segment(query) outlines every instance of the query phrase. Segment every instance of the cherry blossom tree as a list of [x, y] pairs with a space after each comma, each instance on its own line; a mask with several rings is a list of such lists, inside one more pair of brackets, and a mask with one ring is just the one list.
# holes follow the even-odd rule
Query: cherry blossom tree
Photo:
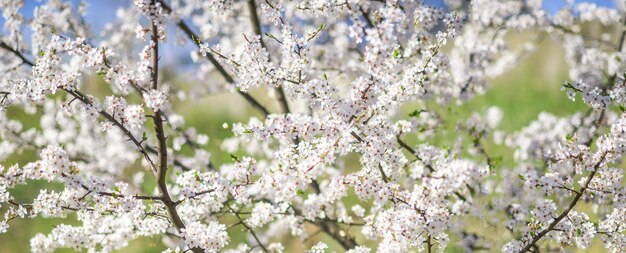
[[[626, 252], [626, 191], [623, 180], [622, 158], [626, 152], [625, 3], [612, 8], [571, 1], [553, 14], [546, 11], [541, 0], [447, 0], [442, 8], [416, 0], [292, 0], [132, 0], [123, 5], [102, 31], [94, 31], [86, 15], [90, 2], [53, 0], [38, 2], [31, 18], [24, 18], [24, 0], [0, 0], [4, 26], [0, 36], [0, 160], [0, 234], [21, 229], [11, 221], [39, 217], [54, 218], [60, 221], [49, 234], [38, 234], [29, 240], [31, 252], [52, 252], [60, 247], [89, 252], [111, 252], [126, 247], [131, 241], [144, 237], [160, 237], [166, 252], [288, 252], [285, 242], [297, 240], [307, 252], [343, 251], [355, 253], [373, 252], [440, 251], [452, 246], [468, 251], [537, 252], [589, 247], [597, 243], [611, 252]], [[460, 107], [489, 88], [489, 81], [515, 66], [545, 36], [561, 42], [570, 72], [561, 89], [571, 100], [582, 99], [587, 109], [562, 118], [545, 112], [525, 128], [511, 133], [498, 128], [504, 113], [495, 106], [466, 117], [444, 117], [437, 108], [453, 105]], [[175, 107], [215, 93], [235, 93], [256, 113], [245, 122], [223, 125], [232, 135], [220, 144], [212, 143], [209, 136], [187, 125]], [[164, 81], [164, 43], [175, 41], [192, 62], [172, 71], [181, 82]], [[485, 149], [485, 142], [493, 142], [514, 153], [514, 164], [507, 167]], [[443, 122], [456, 125], [455, 145], [448, 147], [436, 143]], [[581, 26], [592, 22], [614, 32], [612, 36], [593, 37], [581, 32]], [[13, 190], [26, 185], [38, 185], [42, 190], [28, 201], [21, 201]], [[109, 92], [97, 93], [86, 88], [87, 78], [99, 78]], [[25, 151], [37, 154], [30, 162], [14, 164], [6, 162]], [[524, 48], [515, 47], [506, 36], [526, 32]], [[217, 155], [230, 155], [233, 162], [218, 164], [210, 161]], [[36, 125], [27, 124], [11, 110], [36, 119]], [[409, 115], [401, 113], [405, 107], [419, 108]], [[220, 152], [209, 152], [210, 145], [219, 145]], [[233, 235], [244, 233], [243, 239], [234, 239]], [[77, 222], [64, 224], [72, 216]]]

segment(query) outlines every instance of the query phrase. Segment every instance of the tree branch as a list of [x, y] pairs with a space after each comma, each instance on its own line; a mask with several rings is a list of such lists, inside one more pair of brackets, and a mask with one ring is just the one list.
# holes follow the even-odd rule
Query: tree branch
[[520, 251], [519, 252], [521, 253], [529, 251], [536, 243], [548, 233], [553, 230], [558, 225], [560, 221], [567, 217], [569, 213], [576, 205], [582, 197], [588, 188], [590, 183], [594, 177], [598, 170], [600, 166], [603, 162], [607, 154], [608, 153], [603, 153], [598, 162], [594, 165], [593, 170], [586, 180], [584, 184], [576, 194], [574, 198], [570, 203], [566, 209], [550, 223], [548, 227], [541, 231], [539, 233], [532, 237], [531, 241]]
[[[105, 111], [99, 111], [98, 113], [104, 117], [109, 121], [119, 128], [135, 145], [142, 154], [153, 170], [156, 172], [156, 167], [155, 165], [139, 140], [120, 122], [111, 115]], [[11, 52], [21, 59], [23, 63], [31, 67], [34, 67], [34, 62], [26, 58], [26, 56], [20, 52], [12, 48], [6, 44], [0, 41], [0, 47], [5, 49]], [[65, 88], [61, 88], [66, 92], [83, 103], [88, 105], [92, 105], [92, 101], [79, 91], [77, 90], [70, 90]]]
[[[152, 160], [146, 150], [138, 139], [120, 122], [111, 115], [105, 111], [99, 111], [99, 114], [105, 117], [109, 121], [119, 128], [135, 145], [142, 154], [151, 167], [156, 173], [157, 168]], [[70, 90], [63, 88], [63, 90], [85, 104], [92, 105], [92, 102], [83, 94], [79, 91], [75, 90]]]
[[34, 62], [26, 58], [25, 55], [13, 48], [5, 43], [0, 41], [0, 48], [2, 48], [11, 52], [23, 61], [21, 62], [30, 66], [34, 66]]
[[259, 238], [254, 231], [250, 226], [246, 224], [238, 212], [237, 212], [229, 205], [227, 205], [229, 209], [233, 212], [239, 221], [237, 224], [240, 224], [246, 228], [251, 234], [257, 243], [260, 248], [261, 246], [262, 251], [265, 252], [269, 252], [268, 250], [263, 244], [260, 240]]
[[[211, 53], [207, 53], [206, 57], [214, 66], [217, 70], [224, 78], [228, 83], [232, 84], [236, 83], [232, 77], [219, 62]], [[261, 103], [249, 94], [237, 89], [237, 91], [244, 99], [265, 116], [269, 115], [270, 113]], [[198, 48], [202, 43], [199, 39], [198, 35], [194, 33], [188, 25], [181, 19], [176, 23], [177, 25]], [[163, 0], [156, 0], [166, 12], [170, 13], [173, 11], [169, 5]]]
[[[260, 36], [260, 43], [262, 47], [268, 49], [264, 42], [263, 37], [260, 20], [258, 16], [256, 3], [255, 0], [248, 0], [248, 6], [253, 29], [256, 35]], [[282, 86], [276, 88], [279, 96], [278, 98], [284, 113], [290, 113], [290, 110], [286, 95]]]
[[[158, 143], [158, 149], [159, 165], [157, 171], [157, 185], [162, 196], [161, 199], [165, 206], [172, 222], [180, 234], [186, 228], [184, 223], [177, 212], [175, 202], [173, 202], [169, 194], [166, 179], [168, 167], [168, 161], [166, 137], [164, 133], [163, 119], [161, 115], [161, 110], [156, 110], [153, 117], [156, 136]], [[154, 90], [158, 89], [159, 53], [158, 47], [159, 41], [158, 29], [153, 19], [150, 19], [151, 40], [154, 44], [152, 50], [151, 88]], [[200, 253], [204, 251], [199, 248], [192, 248], [191, 250], [195, 253]], [[156, 4], [156, 0], [152, 0], [150, 5], [155, 6]]]

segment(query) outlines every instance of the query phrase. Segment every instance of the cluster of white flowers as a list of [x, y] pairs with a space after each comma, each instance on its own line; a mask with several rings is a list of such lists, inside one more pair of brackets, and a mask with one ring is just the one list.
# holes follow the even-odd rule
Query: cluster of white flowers
[[260, 227], [266, 224], [274, 219], [274, 213], [272, 205], [268, 203], [263, 202], [255, 205], [256, 206], [252, 209], [252, 213], [250, 217], [247, 221], [250, 226], [253, 227]]
[[604, 95], [601, 94], [601, 89], [598, 87], [593, 87], [581, 81], [578, 81], [572, 84], [566, 82], [562, 87], [562, 91], [568, 89], [567, 94], [568, 98], [575, 102], [576, 92], [581, 92], [583, 95], [583, 101], [591, 107], [595, 109], [602, 109], [606, 108], [609, 104], [610, 100], [610, 96]]
[[152, 90], [147, 93], [144, 93], [144, 100], [147, 106], [151, 108], [152, 108], [153, 111], [159, 111], [164, 109], [168, 106], [167, 101], [167, 93], [163, 91], [157, 90]]
[[244, 91], [264, 85], [275, 86], [278, 82], [280, 77], [277, 76], [276, 69], [271, 62], [267, 50], [262, 45], [260, 41], [261, 37], [258, 35], [254, 36], [245, 36], [249, 43], [243, 45], [242, 56], [236, 60], [236, 75], [238, 79], [237, 87], [241, 90]]
[[16, 46], [20, 49], [22, 45], [22, 41], [23, 32], [21, 28], [24, 21], [24, 17], [20, 14], [19, 10], [23, 7], [24, 3], [23, 1], [7, 0], [0, 1], [0, 8], [2, 11], [2, 16], [4, 19], [4, 30], [9, 33], [5, 40]]
[[206, 252], [218, 252], [228, 243], [229, 239], [228, 235], [226, 232], [226, 226], [215, 221], [211, 221], [207, 224], [203, 224], [198, 222], [194, 222], [187, 224], [186, 228], [182, 229], [182, 235], [185, 241], [185, 244], [191, 248], [197, 247], [201, 248]]
[[[620, 165], [626, 150], [626, 81], [624, 7], [606, 8], [592, 3], [571, 1], [553, 14], [544, 10], [542, 0], [471, 1], [447, 0], [445, 9], [419, 1], [316, 0], [312, 1], [254, 0], [243, 1], [137, 0], [121, 7], [98, 35], [85, 14], [94, 11], [85, 1], [52, 0], [37, 4], [31, 15], [26, 15], [23, 0], [0, 0], [4, 27], [0, 35], [0, 107], [0, 144], [0, 234], [14, 231], [13, 220], [40, 217], [73, 220], [29, 240], [32, 252], [50, 252], [62, 248], [93, 252], [112, 252], [141, 237], [161, 237], [167, 252], [233, 252], [342, 251], [354, 253], [444, 250], [450, 246], [476, 251], [532, 252], [586, 248], [599, 241], [610, 251], [621, 252], [626, 246], [626, 190]], [[494, 105], [460, 115], [455, 111], [490, 88], [489, 82], [520, 62], [546, 33], [563, 45], [569, 75], [562, 88], [573, 101], [580, 92], [585, 110], [568, 115], [542, 112], [526, 126], [510, 133], [500, 128], [500, 123], [513, 117]], [[206, 115], [190, 120], [185, 109], [205, 110], [195, 102], [213, 92], [235, 93], [260, 115], [229, 124]], [[182, 66], [168, 65], [168, 36], [191, 52], [192, 61]], [[230, 136], [221, 142], [204, 129], [221, 125]], [[524, 36], [522, 50], [510, 35], [522, 31], [539, 36]], [[588, 26], [619, 31], [602, 35], [584, 32]], [[21, 197], [19, 188], [33, 185], [36, 193]], [[233, 112], [231, 102], [217, 110]], [[32, 162], [25, 154], [40, 154]], [[283, 244], [292, 239], [302, 243]]]
[[46, 179], [49, 181], [55, 179], [65, 173], [69, 173], [73, 166], [67, 155], [64, 150], [58, 147], [48, 146], [40, 152], [41, 160], [35, 163], [31, 163], [27, 168], [28, 173], [32, 173], [31, 177], [36, 178], [41, 178]]
[[[166, 36], [166, 25], [165, 15], [160, 1], [146, 0], [135, 0], [134, 4], [140, 12], [150, 20], [151, 24], [156, 27], [157, 40], [165, 40]], [[139, 24], [137, 24], [137, 37], [144, 38], [146, 34], [150, 31], [150, 28], [144, 28]]]
[[597, 6], [595, 3], [590, 3], [584, 2], [576, 5], [576, 9], [580, 14], [580, 19], [584, 21], [592, 21], [596, 20], [601, 22], [603, 24], [609, 24], [619, 22], [622, 18], [618, 10], [604, 7]]
[[[135, 130], [140, 129], [143, 127], [145, 119], [144, 112], [144, 108], [140, 105], [127, 105], [126, 100], [122, 97], [109, 96], [105, 98], [104, 104], [105, 112], [106, 112], [123, 124], [127, 125], [129, 130]], [[113, 127], [114, 122], [102, 122], [104, 129], [108, 129]]]

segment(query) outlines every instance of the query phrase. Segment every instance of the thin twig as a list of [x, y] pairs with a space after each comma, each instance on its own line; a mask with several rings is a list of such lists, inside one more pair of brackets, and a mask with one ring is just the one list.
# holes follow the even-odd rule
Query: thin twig
[[[228, 83], [232, 84], [236, 83], [232, 77], [212, 54], [207, 53], [205, 57], [211, 62], [216, 69], [224, 78]], [[237, 91], [244, 99], [265, 116], [269, 115], [271, 113], [260, 102], [249, 94], [237, 89]], [[181, 19], [177, 23], [177, 25], [187, 36], [199, 48], [202, 43], [199, 39], [198, 35], [194, 32], [191, 29], [187, 23]], [[171, 13], [172, 11], [171, 7], [163, 0], [155, 0], [162, 4], [161, 6], [166, 12]]]

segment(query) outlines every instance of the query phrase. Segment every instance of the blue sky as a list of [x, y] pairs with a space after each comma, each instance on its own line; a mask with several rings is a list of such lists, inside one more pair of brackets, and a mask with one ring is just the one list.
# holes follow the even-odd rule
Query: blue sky
[[[544, 0], [543, 5], [545, 9], [552, 13], [564, 6], [566, 1], [564, 0]], [[591, 0], [583, 1], [577, 0], [574, 2], [591, 2], [595, 3], [600, 6], [611, 7], [615, 7], [615, 1], [613, 0]]]

